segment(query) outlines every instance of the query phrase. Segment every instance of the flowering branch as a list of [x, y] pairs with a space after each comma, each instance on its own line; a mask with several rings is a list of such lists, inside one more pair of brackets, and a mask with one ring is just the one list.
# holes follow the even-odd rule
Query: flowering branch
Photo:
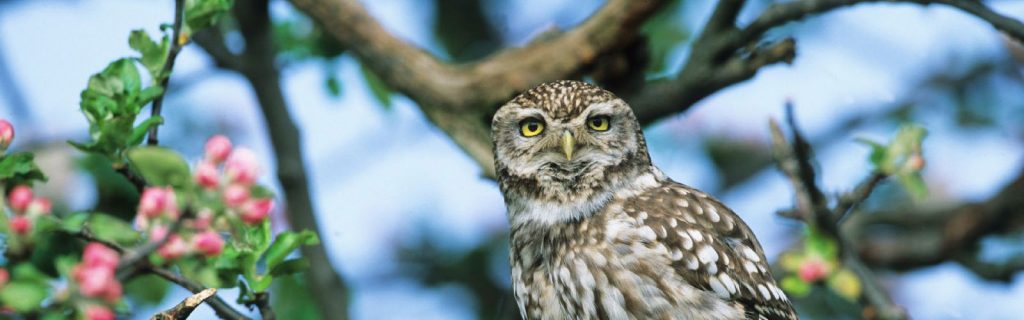
[[[837, 217], [842, 217], [866, 198], [877, 183], [887, 176], [876, 172], [850, 194], [843, 196], [835, 208], [829, 209], [826, 198], [816, 184], [814, 170], [811, 164], [812, 149], [800, 132], [795, 122], [791, 104], [786, 104], [787, 122], [792, 134], [791, 142], [787, 142], [778, 123], [772, 120], [770, 125], [773, 142], [773, 153], [779, 167], [789, 179], [795, 190], [798, 216], [811, 228], [811, 237], [820, 232], [834, 243], [843, 267], [851, 271], [858, 278], [860, 298], [868, 305], [864, 308], [863, 317], [873, 319], [907, 319], [906, 315], [902, 308], [894, 303], [889, 295], [879, 284], [873, 272], [863, 264], [853, 245], [840, 230]], [[807, 263], [798, 267], [800, 278], [806, 281], [817, 281], [825, 275], [827, 266], [810, 259]], [[816, 241], [816, 239], [805, 239], [805, 241]]]

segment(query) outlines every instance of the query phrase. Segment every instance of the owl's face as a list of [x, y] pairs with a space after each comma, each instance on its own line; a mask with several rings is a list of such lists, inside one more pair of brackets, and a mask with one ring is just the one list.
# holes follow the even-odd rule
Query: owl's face
[[598, 195], [618, 173], [629, 171], [639, 166], [649, 165], [649, 159], [636, 118], [627, 104], [609, 92], [589, 84], [576, 81], [557, 81], [539, 86], [523, 93], [499, 109], [492, 120], [492, 133], [495, 145], [496, 167], [502, 187], [508, 194], [509, 188], [519, 187], [521, 195], [563, 202]]

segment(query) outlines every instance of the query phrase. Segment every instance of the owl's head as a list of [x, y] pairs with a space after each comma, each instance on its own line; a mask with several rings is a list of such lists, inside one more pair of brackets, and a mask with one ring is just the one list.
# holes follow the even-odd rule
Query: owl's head
[[650, 167], [650, 161], [640, 127], [630, 107], [612, 93], [590, 84], [577, 81], [556, 81], [546, 83], [524, 92], [501, 107], [492, 119], [492, 136], [494, 140], [496, 167], [502, 187], [522, 187], [524, 195], [554, 200], [570, 200], [574, 197], [590, 197], [610, 186], [620, 175], [636, 173], [636, 169]]

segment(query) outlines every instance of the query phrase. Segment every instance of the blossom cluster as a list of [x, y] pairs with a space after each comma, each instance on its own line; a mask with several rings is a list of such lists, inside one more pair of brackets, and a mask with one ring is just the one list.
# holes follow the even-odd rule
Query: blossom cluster
[[12, 210], [13, 216], [9, 218], [8, 227], [13, 234], [24, 237], [30, 234], [38, 218], [50, 214], [52, 205], [48, 199], [40, 197], [36, 197], [30, 187], [23, 185], [19, 185], [12, 189], [7, 197], [8, 207]]
[[120, 300], [123, 292], [122, 286], [115, 276], [115, 272], [120, 258], [117, 252], [99, 243], [94, 242], [87, 244], [83, 252], [82, 261], [71, 270], [71, 280], [77, 288], [80, 295], [91, 300], [83, 309], [83, 313], [88, 320], [111, 320], [115, 318], [114, 314], [107, 305], [114, 305]]
[[184, 222], [182, 230], [172, 233], [170, 229], [175, 221], [181, 218], [180, 200], [175, 190], [169, 187], [148, 187], [142, 192], [135, 222], [137, 228], [146, 232], [150, 242], [163, 242], [156, 252], [165, 260], [173, 260], [192, 253], [210, 257], [217, 256], [223, 251], [224, 241], [219, 232], [230, 228], [233, 219], [251, 225], [262, 223], [267, 217], [273, 207], [273, 199], [253, 196], [250, 191], [253, 187], [260, 171], [255, 154], [247, 148], [233, 148], [229, 139], [220, 134], [209, 139], [204, 148], [204, 158], [195, 166], [194, 181], [202, 189], [199, 198], [215, 198], [216, 205], [205, 204], [201, 201], [192, 201], [195, 215]]

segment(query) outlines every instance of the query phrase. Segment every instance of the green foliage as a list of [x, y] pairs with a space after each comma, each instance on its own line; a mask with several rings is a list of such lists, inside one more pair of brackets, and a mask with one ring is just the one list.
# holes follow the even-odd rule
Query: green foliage
[[271, 304], [276, 313], [280, 315], [287, 315], [291, 318], [296, 319], [321, 319], [323, 318], [319, 313], [314, 300], [302, 277], [295, 275], [284, 276], [276, 277], [272, 287]]
[[314, 245], [319, 243], [319, 239], [314, 232], [307, 230], [299, 232], [286, 231], [272, 239], [268, 221], [259, 226], [246, 228], [239, 238], [235, 239], [217, 259], [213, 265], [222, 284], [227, 284], [226, 280], [241, 276], [244, 282], [240, 282], [240, 292], [238, 300], [242, 303], [250, 302], [255, 299], [255, 293], [268, 291], [275, 277], [285, 276], [303, 271], [309, 267], [308, 261], [302, 258], [285, 260], [289, 254], [302, 245]]
[[371, 70], [364, 65], [366, 64], [361, 64], [361, 72], [375, 99], [386, 109], [390, 109], [392, 105], [391, 95], [392, 91], [383, 80], [382, 80]]
[[92, 76], [89, 81], [88, 86], [81, 94], [80, 108], [90, 124], [89, 130], [92, 141], [84, 143], [68, 142], [82, 151], [93, 152], [106, 156], [116, 163], [120, 162], [126, 149], [140, 143], [146, 131], [163, 121], [159, 118], [151, 118], [136, 127], [134, 124], [137, 116], [145, 104], [151, 102], [164, 91], [160, 86], [151, 86], [143, 89], [139, 73], [132, 59], [125, 58], [114, 61], [101, 72]]
[[648, 38], [650, 57], [650, 63], [647, 71], [654, 74], [662, 74], [669, 71], [670, 64], [668, 60], [672, 51], [681, 46], [690, 36], [689, 31], [679, 14], [682, 1], [676, 0], [671, 2], [645, 23], [641, 30]]
[[164, 66], [169, 55], [170, 45], [169, 36], [164, 34], [159, 45], [143, 30], [139, 29], [131, 32], [129, 39], [129, 44], [132, 49], [140, 53], [142, 56], [136, 59], [145, 67], [154, 81], [158, 82], [167, 76], [163, 71]]
[[916, 198], [920, 199], [927, 196], [927, 188], [920, 173], [924, 165], [921, 143], [928, 133], [925, 128], [915, 124], [907, 124], [900, 127], [896, 135], [887, 146], [867, 139], [858, 139], [872, 148], [869, 160], [877, 172], [896, 177], [900, 184]]
[[27, 313], [38, 309], [40, 305], [50, 294], [49, 278], [44, 274], [37, 270], [29, 264], [19, 264], [12, 269], [11, 274], [11, 281], [5, 285], [0, 290], [0, 300], [3, 304], [20, 313]]
[[36, 181], [46, 181], [47, 177], [43, 174], [34, 161], [34, 155], [31, 153], [16, 153], [0, 157], [0, 181], [3, 181], [5, 189], [9, 189], [17, 185], [30, 185]]
[[141, 275], [133, 278], [125, 284], [125, 294], [133, 300], [141, 305], [155, 305], [161, 303], [167, 295], [171, 284], [156, 275]]
[[233, 0], [186, 0], [184, 11], [185, 23], [184, 27], [191, 32], [182, 32], [187, 35], [192, 32], [207, 28], [214, 25], [230, 10], [233, 5]]
[[180, 190], [188, 190], [192, 185], [192, 179], [188, 163], [175, 151], [161, 147], [144, 146], [131, 149], [128, 153], [128, 158], [132, 166], [145, 180], [149, 185], [158, 186], [170, 186]]

